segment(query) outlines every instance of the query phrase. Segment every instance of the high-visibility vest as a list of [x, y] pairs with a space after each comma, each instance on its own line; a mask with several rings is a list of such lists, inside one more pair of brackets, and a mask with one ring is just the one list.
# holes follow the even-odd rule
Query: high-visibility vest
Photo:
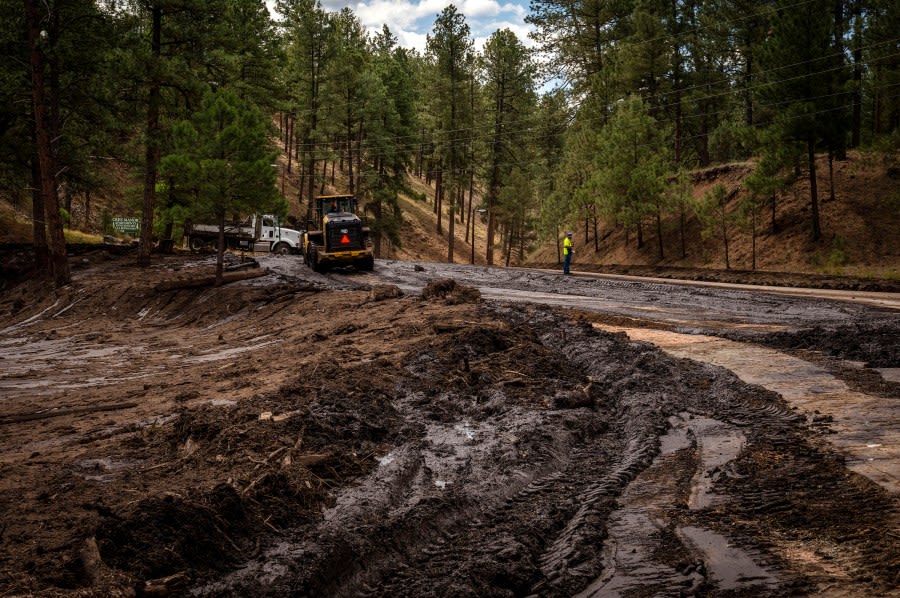
[[572, 246], [572, 242], [571, 238], [567, 236], [564, 240], [563, 243], [563, 255], [568, 255], [571, 251]]

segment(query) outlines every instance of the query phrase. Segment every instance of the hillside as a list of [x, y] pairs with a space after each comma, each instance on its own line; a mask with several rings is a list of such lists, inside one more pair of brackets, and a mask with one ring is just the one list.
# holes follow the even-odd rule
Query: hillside
[[[756, 271], [898, 280], [900, 274], [900, 161], [898, 157], [851, 152], [847, 160], [834, 163], [835, 199], [830, 201], [827, 158], [819, 156], [818, 181], [823, 238], [814, 244], [810, 239], [809, 184], [803, 173], [794, 187], [778, 195], [775, 216], [777, 232], [771, 233], [771, 212], [765, 209], [757, 238]], [[696, 216], [687, 218], [687, 256], [682, 258], [677, 218], [673, 215], [663, 222], [664, 258], [659, 260], [655, 224], [649, 217], [644, 224], [644, 246], [638, 249], [633, 231], [627, 238], [622, 226], [606, 222], [600, 224], [599, 252], [594, 250], [593, 233], [581, 222], [572, 225], [576, 233], [575, 270], [597, 270], [648, 275], [700, 269], [716, 272], [726, 269], [721, 236], [714, 235], [704, 238]], [[404, 260], [443, 262], [447, 259], [447, 216], [443, 220], [442, 234], [437, 233], [433, 202], [434, 189], [415, 177], [409, 183], [414, 191], [426, 197], [426, 201], [401, 196], [401, 205], [406, 221], [399, 246], [384, 245], [383, 257]], [[126, 178], [119, 172], [111, 174], [118, 188], [93, 196], [88, 214], [82, 196], [73, 199], [70, 212], [73, 229], [99, 233], [103, 213], [129, 213], [125, 197]], [[701, 197], [716, 184], [723, 184], [731, 194], [729, 209], [733, 211], [744, 191], [741, 184], [752, 171], [754, 163], [736, 163], [694, 172], [694, 197]], [[0, 201], [0, 243], [29, 242], [31, 237], [29, 207], [20, 200], [17, 210], [6, 201]], [[729, 227], [729, 270], [742, 273], [752, 269], [752, 241], [749, 232], [732, 223]], [[536, 247], [519, 263], [514, 254], [512, 264], [556, 268], [557, 248], [550, 242]], [[282, 162], [280, 180], [291, 214], [302, 214], [297, 192], [298, 172], [286, 173]], [[470, 263], [472, 250], [465, 237], [465, 228], [457, 222], [454, 262]], [[486, 223], [476, 215], [475, 264], [485, 264]], [[346, 186], [337, 172], [332, 185], [330, 176], [323, 192], [343, 192]], [[496, 250], [494, 264], [504, 264], [502, 253]]]
[[[900, 163], [896, 156], [888, 158], [852, 152], [846, 161], [834, 162], [835, 200], [830, 201], [827, 156], [820, 156], [817, 163], [821, 221], [823, 237], [817, 244], [810, 241], [809, 184], [804, 171], [795, 186], [777, 197], [775, 219], [778, 233], [771, 233], [771, 213], [765, 209], [756, 248], [757, 270], [768, 271], [828, 274], [897, 279], [900, 273]], [[681, 259], [677, 220], [671, 217], [663, 226], [664, 258], [659, 260], [655, 223], [648, 219], [645, 224], [645, 244], [638, 250], [633, 231], [627, 246], [621, 226], [610, 232], [610, 223], [602, 223], [600, 252], [593, 252], [594, 240], [591, 234], [586, 239], [583, 222], [576, 230], [576, 241], [580, 247], [575, 256], [576, 263], [604, 266], [623, 265], [725, 269], [723, 242], [718, 235], [703, 239], [698, 221], [692, 216], [687, 227], [688, 255]], [[738, 163], [694, 172], [694, 197], [699, 198], [718, 183], [734, 194], [728, 205], [731, 212], [745, 191], [740, 185], [753, 169], [753, 163]], [[752, 269], [752, 241], [750, 233], [733, 224], [729, 226], [729, 259], [732, 270], [748, 270]], [[543, 247], [529, 256], [528, 263], [555, 263], [556, 247]]]
[[[777, 197], [775, 216], [777, 233], [771, 232], [771, 211], [767, 209], [762, 212], [756, 242], [756, 270], [761, 274], [769, 272], [897, 280], [900, 275], [900, 160], [895, 157], [850, 152], [847, 161], [834, 162], [835, 200], [830, 200], [827, 157], [821, 155], [817, 164], [821, 223], [824, 238], [815, 243], [810, 240], [809, 183], [803, 172], [795, 185]], [[725, 270], [723, 243], [718, 235], [704, 238], [697, 217], [689, 216], [687, 223], [687, 256], [682, 259], [677, 217], [671, 216], [663, 222], [664, 258], [659, 260], [655, 224], [650, 218], [645, 222], [643, 247], [638, 249], [633, 231], [627, 240], [622, 225], [601, 222], [599, 251], [594, 251], [593, 231], [586, 229], [583, 221], [573, 228], [579, 249], [575, 257], [576, 270], [626, 271], [638, 275], [663, 274], [684, 269]], [[407, 220], [400, 248], [389, 248], [386, 257], [424, 261], [447, 261], [447, 229], [445, 216], [442, 236], [435, 232], [436, 217], [433, 212], [433, 187], [424, 186], [424, 181], [412, 179], [413, 189], [428, 196], [425, 202], [404, 197], [400, 201]], [[698, 199], [718, 184], [723, 184], [732, 196], [728, 208], [732, 212], [745, 192], [741, 183], [754, 170], [753, 162], [724, 165], [694, 172], [693, 196]], [[752, 235], [735, 224], [729, 224], [729, 268], [747, 279], [752, 268]], [[556, 268], [558, 250], [551, 242], [535, 247], [521, 263], [513, 257], [513, 265]], [[470, 263], [471, 245], [465, 242], [465, 231], [457, 224], [454, 262]], [[484, 264], [486, 224], [476, 217], [476, 264]], [[501, 252], [496, 250], [495, 264], [503, 264]]]

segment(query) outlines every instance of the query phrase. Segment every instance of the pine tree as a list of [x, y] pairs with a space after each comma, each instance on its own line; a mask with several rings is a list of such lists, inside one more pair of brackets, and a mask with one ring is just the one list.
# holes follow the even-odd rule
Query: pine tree
[[526, 138], [527, 127], [533, 112], [536, 99], [534, 89], [534, 67], [528, 51], [511, 30], [505, 29], [495, 32], [486, 42], [480, 62], [487, 107], [485, 127], [490, 130], [487, 152], [487, 227], [486, 256], [487, 264], [493, 264], [493, 255], [496, 209], [500, 194], [512, 165], [525, 162], [528, 145]]
[[[436, 20], [431, 34], [427, 38], [427, 54], [434, 64], [436, 77], [433, 98], [446, 144], [445, 151], [449, 174], [446, 188], [450, 199], [450, 217], [448, 221], [448, 262], [452, 263], [454, 258], [456, 201], [458, 191], [464, 186], [463, 168], [465, 140], [462, 126], [466, 104], [463, 100], [466, 96], [464, 86], [468, 78], [466, 70], [472, 45], [469, 26], [465, 23], [465, 17], [451, 4], [445, 8]], [[435, 193], [441, 193], [440, 184]]]
[[217, 257], [216, 284], [222, 284], [225, 218], [232, 214], [250, 214], [265, 211], [284, 212], [286, 208], [279, 200], [275, 185], [275, 170], [270, 167], [276, 156], [268, 142], [268, 122], [256, 108], [230, 91], [208, 92], [191, 119], [178, 122], [173, 128], [173, 151], [162, 160], [162, 172], [180, 188], [189, 190], [194, 200], [188, 211], [195, 219], [214, 218], [220, 228]]
[[650, 115], [647, 107], [639, 98], [633, 97], [620, 103], [608, 126], [599, 132], [592, 172], [589, 181], [589, 187], [598, 197], [604, 212], [622, 221], [628, 230], [636, 229], [638, 237], [638, 248], [643, 245], [642, 220], [647, 215], [653, 215], [657, 223], [659, 253], [662, 254], [661, 218], [665, 175], [668, 167], [666, 129]]
[[56, 165], [54, 158], [51, 138], [52, 124], [47, 102], [47, 86], [45, 78], [45, 67], [46, 57], [41, 45], [40, 15], [35, 0], [26, 0], [25, 5], [30, 68], [31, 72], [31, 93], [34, 121], [34, 133], [36, 148], [40, 198], [42, 211], [36, 207], [34, 215], [35, 219], [41, 219], [46, 223], [49, 273], [55, 285], [61, 287], [69, 283], [71, 278], [67, 257], [54, 174]]
[[833, 147], [846, 132], [846, 114], [849, 103], [845, 97], [849, 72], [844, 67], [843, 55], [835, 48], [831, 4], [825, 0], [813, 0], [797, 6], [785, 7], [774, 21], [772, 33], [766, 42], [762, 56], [763, 65], [767, 73], [765, 82], [760, 88], [760, 97], [773, 114], [772, 119], [779, 126], [786, 143], [795, 140], [805, 143], [810, 186], [811, 236], [813, 241], [818, 241], [822, 235], [820, 220], [815, 158], [820, 143], [824, 142]]
[[400, 245], [400, 231], [402, 220], [397, 196], [406, 186], [406, 173], [411, 163], [411, 149], [404, 141], [413, 138], [416, 127], [416, 95], [413, 85], [413, 65], [408, 51], [396, 46], [396, 40], [386, 25], [380, 34], [376, 35], [371, 45], [373, 56], [373, 88], [377, 91], [367, 105], [368, 111], [367, 117], [368, 143], [372, 168], [372, 204], [375, 218], [371, 224], [375, 237], [376, 256], [381, 256], [381, 239], [386, 239], [396, 246]]
[[276, 4], [278, 10], [284, 17], [282, 25], [285, 30], [287, 59], [285, 67], [285, 81], [289, 88], [289, 104], [298, 115], [301, 128], [298, 158], [304, 158], [307, 198], [305, 220], [310, 220], [314, 206], [316, 183], [316, 163], [319, 158], [319, 145], [323, 138], [320, 127], [323, 87], [330, 62], [333, 58], [335, 50], [333, 15], [325, 11], [317, 0], [279, 0]]

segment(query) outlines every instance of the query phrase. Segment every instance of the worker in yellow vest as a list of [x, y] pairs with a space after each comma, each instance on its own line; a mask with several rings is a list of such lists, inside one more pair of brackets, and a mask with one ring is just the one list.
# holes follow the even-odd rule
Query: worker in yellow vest
[[563, 273], [566, 275], [570, 274], [570, 265], [573, 252], [573, 244], [572, 239], [573, 235], [572, 231], [568, 231], [563, 241]]

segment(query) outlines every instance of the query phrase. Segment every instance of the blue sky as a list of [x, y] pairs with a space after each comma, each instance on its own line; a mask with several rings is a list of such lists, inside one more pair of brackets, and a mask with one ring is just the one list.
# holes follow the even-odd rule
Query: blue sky
[[[402, 46], [424, 52], [426, 37], [431, 31], [437, 17], [450, 2], [446, 0], [368, 0], [352, 3], [341, 2], [334, 0], [319, 0], [326, 11], [336, 12], [347, 5], [370, 31], [380, 31], [383, 24], [387, 24]], [[528, 11], [528, 0], [509, 2], [493, 0], [461, 0], [453, 3], [459, 12], [465, 16], [477, 49], [481, 49], [486, 39], [498, 29], [507, 28], [514, 32], [525, 45], [532, 46], [532, 42], [526, 36], [531, 27], [524, 22]], [[269, 1], [270, 11], [275, 1]]]

